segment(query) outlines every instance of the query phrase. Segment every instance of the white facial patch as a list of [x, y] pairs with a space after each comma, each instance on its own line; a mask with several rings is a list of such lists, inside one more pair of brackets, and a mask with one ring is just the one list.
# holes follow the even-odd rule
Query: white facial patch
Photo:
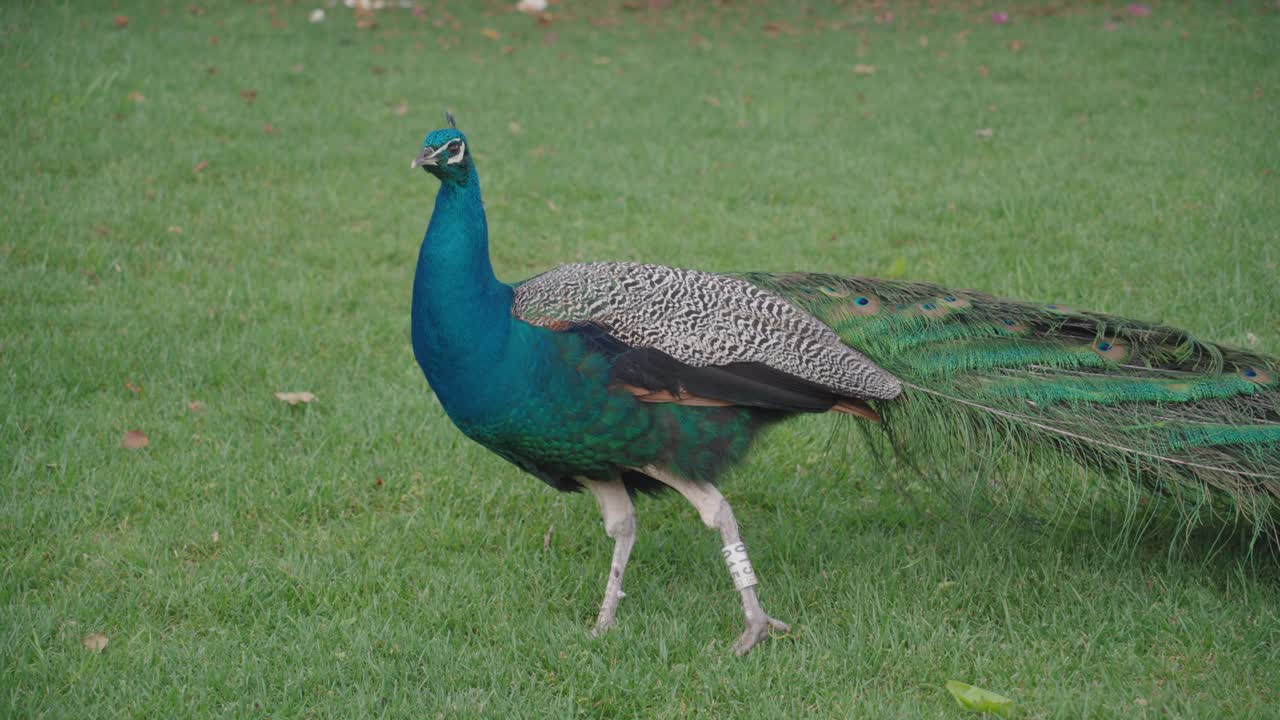
[[466, 147], [464, 142], [460, 141], [452, 141], [445, 145], [443, 149], [450, 148], [453, 144], [453, 142], [457, 142], [457, 151], [452, 154], [446, 162], [446, 164], [457, 164], [462, 162], [466, 154]]
[[723, 547], [721, 552], [734, 583], [736, 589], [740, 591], [759, 583], [746, 551], [744, 543], [739, 542]]

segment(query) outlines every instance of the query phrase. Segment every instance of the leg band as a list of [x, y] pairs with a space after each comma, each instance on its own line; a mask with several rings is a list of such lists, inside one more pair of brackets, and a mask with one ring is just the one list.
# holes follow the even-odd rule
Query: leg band
[[741, 591], [758, 583], [756, 575], [746, 552], [745, 543], [739, 542], [724, 546], [721, 552], [737, 590]]

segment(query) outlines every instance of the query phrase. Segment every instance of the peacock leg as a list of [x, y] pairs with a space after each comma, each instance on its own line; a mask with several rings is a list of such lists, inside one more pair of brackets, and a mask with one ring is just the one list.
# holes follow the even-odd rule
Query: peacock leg
[[687, 479], [652, 466], [647, 466], [641, 471], [675, 489], [693, 505], [708, 528], [719, 531], [724, 545], [723, 553], [740, 594], [746, 623], [746, 628], [733, 647], [735, 655], [744, 655], [769, 635], [771, 628], [787, 634], [790, 630], [786, 624], [767, 615], [760, 604], [754, 587], [757, 581], [746, 554], [732, 510], [728, 502], [713, 484]]
[[597, 481], [583, 478], [579, 480], [594, 495], [603, 517], [606, 534], [615, 540], [613, 554], [605, 592], [596, 624], [592, 632], [593, 636], [600, 636], [614, 625], [620, 599], [625, 596], [622, 590], [623, 575], [636, 537], [636, 519], [634, 507], [623, 483], [620, 479]]

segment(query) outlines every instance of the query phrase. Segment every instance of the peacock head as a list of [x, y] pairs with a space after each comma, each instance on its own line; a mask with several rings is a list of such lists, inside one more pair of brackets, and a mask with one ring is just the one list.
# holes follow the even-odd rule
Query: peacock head
[[432, 131], [425, 139], [421, 151], [411, 164], [411, 168], [421, 167], [447, 184], [465, 185], [469, 180], [472, 159], [468, 151], [465, 136], [457, 130], [452, 114], [445, 112], [449, 127]]

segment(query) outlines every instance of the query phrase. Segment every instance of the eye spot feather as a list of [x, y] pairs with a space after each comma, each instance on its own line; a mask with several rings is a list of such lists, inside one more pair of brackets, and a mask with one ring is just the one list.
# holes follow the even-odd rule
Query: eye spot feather
[[972, 307], [971, 301], [964, 297], [952, 294], [948, 294], [941, 297], [938, 301], [941, 305], [954, 309], [963, 309]]
[[1097, 341], [1090, 346], [1095, 353], [1102, 357], [1115, 362], [1120, 362], [1126, 359], [1129, 354], [1129, 348], [1125, 343], [1119, 342], [1113, 339], [1102, 339]]
[[1007, 335], [1020, 335], [1026, 333], [1029, 329], [1027, 324], [1008, 317], [999, 319], [996, 329]]
[[855, 315], [859, 315], [864, 316], [876, 314], [879, 310], [881, 305], [879, 298], [873, 295], [865, 294], [861, 294], [854, 297], [852, 301], [846, 306], [849, 312]]
[[1275, 376], [1267, 370], [1253, 367], [1242, 367], [1238, 369], [1238, 376], [1248, 382], [1260, 385], [1268, 385], [1275, 381]]
[[934, 302], [927, 301], [917, 305], [917, 307], [920, 315], [931, 318], [936, 318], [945, 315], [949, 312], [950, 308]]

